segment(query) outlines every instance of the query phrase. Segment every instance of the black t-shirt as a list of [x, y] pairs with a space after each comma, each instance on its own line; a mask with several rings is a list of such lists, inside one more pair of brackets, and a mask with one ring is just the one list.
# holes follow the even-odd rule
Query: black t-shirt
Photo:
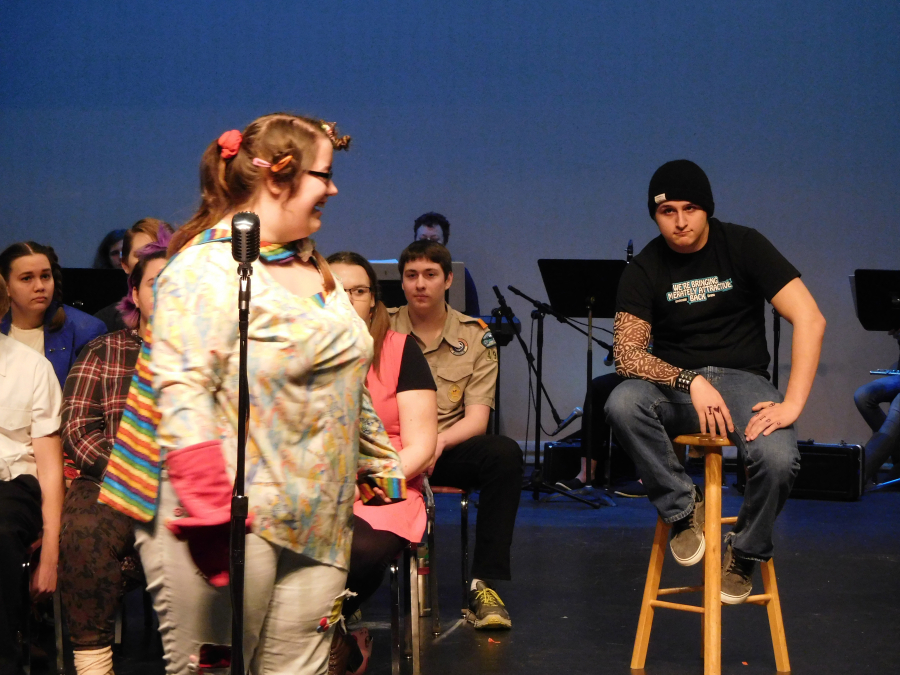
[[711, 217], [708, 242], [699, 252], [684, 254], [673, 251], [661, 236], [654, 239], [633, 259], [623, 274], [618, 287], [616, 311], [629, 313], [651, 324], [654, 355], [675, 367], [693, 369], [712, 366], [746, 370], [768, 378], [769, 357], [765, 328], [765, 301], [770, 301], [787, 283], [801, 275], [762, 234], [751, 228], [721, 222]]
[[412, 335], [407, 335], [405, 341], [402, 355], [397, 387], [397, 393], [413, 390], [437, 390], [430, 367], [415, 339]]

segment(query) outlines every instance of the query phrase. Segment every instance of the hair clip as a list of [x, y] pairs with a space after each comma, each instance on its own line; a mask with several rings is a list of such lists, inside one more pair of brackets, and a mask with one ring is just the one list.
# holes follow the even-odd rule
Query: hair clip
[[252, 165], [262, 168], [268, 168], [274, 173], [278, 173], [288, 165], [293, 159], [293, 155], [286, 155], [286, 156], [273, 165], [273, 164], [265, 160], [258, 158], [252, 158]]
[[235, 129], [227, 131], [220, 135], [217, 142], [220, 149], [220, 156], [224, 159], [228, 159], [237, 155], [243, 139], [241, 132]]

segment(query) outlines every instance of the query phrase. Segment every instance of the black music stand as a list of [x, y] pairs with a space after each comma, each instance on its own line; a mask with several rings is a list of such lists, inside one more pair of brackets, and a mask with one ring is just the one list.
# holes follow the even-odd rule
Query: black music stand
[[102, 269], [62, 268], [63, 284], [63, 302], [89, 314], [94, 314], [100, 310], [122, 299], [127, 292], [127, 276], [122, 269]]
[[900, 271], [887, 270], [857, 269], [854, 274], [852, 284], [853, 295], [857, 316], [864, 329], [871, 331], [888, 331], [900, 327]]
[[[589, 260], [539, 259], [538, 264], [551, 306], [556, 313], [571, 318], [588, 318], [587, 336], [586, 381], [586, 395], [582, 428], [582, 443], [585, 453], [587, 483], [591, 483], [592, 460], [593, 354], [593, 318], [614, 318], [616, 297], [619, 280], [628, 263], [624, 260]], [[604, 469], [604, 482], [609, 483], [609, 458]], [[615, 505], [605, 492], [600, 498], [606, 504]], [[608, 489], [609, 485], [605, 484], [603, 489]]]

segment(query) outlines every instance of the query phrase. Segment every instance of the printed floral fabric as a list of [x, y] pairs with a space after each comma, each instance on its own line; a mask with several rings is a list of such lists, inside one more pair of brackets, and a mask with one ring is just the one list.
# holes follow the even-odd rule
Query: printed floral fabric
[[[405, 485], [399, 459], [374, 411], [364, 383], [372, 356], [372, 340], [340, 285], [330, 292], [300, 299], [270, 277], [264, 264], [255, 264], [252, 282], [248, 344], [248, 372], [251, 413], [247, 451], [247, 489], [255, 534], [321, 562], [347, 569], [349, 554], [353, 505], [357, 475], [396, 499], [405, 497]], [[237, 314], [238, 278], [228, 241], [212, 241], [185, 249], [169, 263], [157, 281], [149, 368], [159, 416], [156, 435], [162, 461], [168, 451], [215, 439], [221, 439], [229, 470], [234, 473], [238, 399], [238, 337]]]

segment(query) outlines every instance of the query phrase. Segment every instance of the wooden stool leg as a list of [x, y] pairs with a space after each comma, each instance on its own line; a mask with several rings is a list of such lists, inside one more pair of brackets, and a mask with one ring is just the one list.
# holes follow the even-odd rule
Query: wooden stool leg
[[777, 671], [781, 673], [790, 673], [790, 667], [786, 639], [779, 596], [773, 562], [771, 560], [760, 564], [765, 593], [772, 597], [767, 604], [767, 609]]
[[704, 561], [704, 671], [705, 675], [719, 675], [721, 671], [721, 500], [722, 460], [721, 447], [707, 447], [705, 459], [705, 518], [704, 533], [706, 547]]
[[654, 613], [654, 609], [650, 603], [657, 598], [669, 531], [669, 526], [658, 517], [646, 580], [637, 632], [635, 640], [631, 665], [631, 669], [637, 670], [644, 669]]

